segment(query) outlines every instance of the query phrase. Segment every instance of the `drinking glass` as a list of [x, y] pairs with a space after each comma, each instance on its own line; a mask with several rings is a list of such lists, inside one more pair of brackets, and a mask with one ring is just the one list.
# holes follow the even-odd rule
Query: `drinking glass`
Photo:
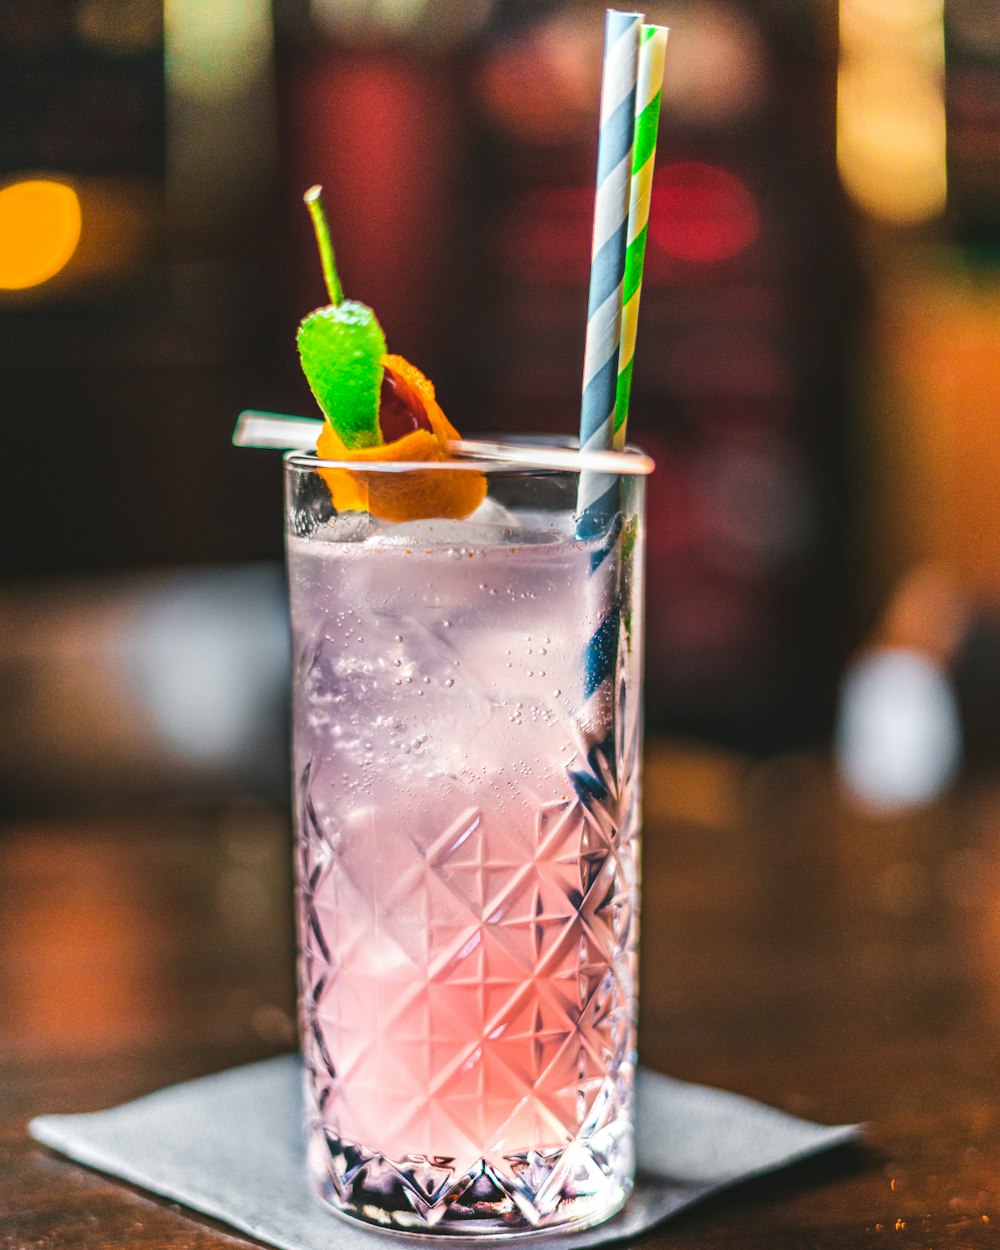
[[[320, 1199], [345, 1217], [410, 1233], [506, 1235], [595, 1224], [622, 1206], [632, 1185], [638, 895], [644, 480], [621, 453], [616, 508], [587, 539], [576, 514], [579, 464], [552, 468], [542, 447], [537, 464], [455, 460], [437, 464], [333, 464], [299, 452], [286, 456], [287, 551], [293, 634], [293, 723], [301, 1037], [304, 1057], [309, 1174]], [[466, 520], [388, 521], [359, 508], [357, 499], [433, 489], [449, 474], [474, 474], [487, 486], [485, 502]], [[351, 510], [335, 510], [329, 486], [349, 473], [357, 496]]]

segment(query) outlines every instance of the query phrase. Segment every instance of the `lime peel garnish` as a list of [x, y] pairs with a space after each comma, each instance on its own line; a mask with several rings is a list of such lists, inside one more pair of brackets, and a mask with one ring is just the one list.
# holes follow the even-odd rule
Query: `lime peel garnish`
[[330, 231], [321, 200], [321, 187], [310, 187], [304, 198], [312, 220], [319, 250], [325, 282], [331, 303], [310, 313], [299, 326], [297, 341], [302, 367], [311, 389], [324, 414], [347, 448], [355, 449], [379, 446], [383, 441], [378, 418], [383, 369], [381, 361], [386, 352], [386, 340], [374, 312], [363, 303], [344, 299], [343, 290], [336, 267]]

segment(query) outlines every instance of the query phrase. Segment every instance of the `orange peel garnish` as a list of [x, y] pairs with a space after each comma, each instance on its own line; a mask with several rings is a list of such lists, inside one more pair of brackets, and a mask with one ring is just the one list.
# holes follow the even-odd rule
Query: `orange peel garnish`
[[[392, 473], [362, 471], [363, 470], [322, 468], [318, 470], [329, 488], [336, 511], [367, 511], [373, 516], [393, 522], [435, 518], [461, 519], [472, 513], [485, 498], [487, 483], [484, 474], [469, 470]], [[384, 355], [382, 367], [393, 374], [397, 390], [404, 392], [409, 403], [424, 410], [432, 430], [419, 429], [380, 446], [349, 450], [329, 422], [325, 422], [317, 444], [317, 455], [322, 459], [364, 463], [443, 461], [451, 458], [444, 443], [460, 437], [436, 402], [434, 386], [417, 368], [398, 355]]]

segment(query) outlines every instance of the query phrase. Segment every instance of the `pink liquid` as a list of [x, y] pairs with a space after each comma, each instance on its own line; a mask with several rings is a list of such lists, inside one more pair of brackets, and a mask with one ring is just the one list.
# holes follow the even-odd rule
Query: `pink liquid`
[[581, 1103], [598, 1094], [605, 1077], [605, 1054], [621, 1055], [631, 1042], [626, 1014], [613, 1015], [613, 995], [602, 988], [614, 942], [611, 908], [601, 905], [614, 885], [615, 859], [607, 857], [578, 913], [572, 901], [580, 887], [577, 859], [584, 816], [574, 799], [545, 811], [546, 832], [509, 830], [472, 807], [424, 854], [399, 846], [384, 885], [340, 865], [335, 880], [317, 894], [314, 911], [337, 958], [338, 971], [317, 1005], [316, 1019], [330, 1054], [337, 1054], [339, 1082], [326, 1114], [337, 1121], [340, 1133], [394, 1158], [415, 1154], [450, 1156], [464, 1172], [479, 1160], [530, 1149], [545, 1151], [568, 1145], [578, 1128]]
[[634, 786], [635, 717], [609, 738], [614, 686], [580, 713], [580, 655], [601, 610], [580, 601], [588, 552], [570, 541], [519, 548], [368, 549], [368, 544], [291, 543], [290, 566], [298, 670], [295, 741], [299, 797], [303, 1036], [312, 1127], [310, 1161], [316, 1185], [336, 1209], [404, 1227], [434, 1226], [436, 1231], [507, 1231], [598, 1218], [623, 1201], [631, 1176], [631, 1083], [634, 1064], [636, 825]]

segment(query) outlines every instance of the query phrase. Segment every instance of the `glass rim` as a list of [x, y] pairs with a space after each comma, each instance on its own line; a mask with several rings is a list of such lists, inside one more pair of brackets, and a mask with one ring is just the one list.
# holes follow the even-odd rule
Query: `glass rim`
[[286, 451], [282, 457], [286, 467], [297, 470], [346, 470], [353, 473], [476, 472], [488, 474], [511, 473], [563, 473], [571, 475], [590, 473], [612, 476], [647, 476], [656, 468], [653, 460], [638, 448], [630, 444], [621, 450], [580, 448], [576, 439], [553, 436], [525, 436], [515, 438], [465, 439], [448, 443], [453, 456], [445, 460], [390, 461], [334, 460], [319, 458], [314, 451], [295, 449]]

